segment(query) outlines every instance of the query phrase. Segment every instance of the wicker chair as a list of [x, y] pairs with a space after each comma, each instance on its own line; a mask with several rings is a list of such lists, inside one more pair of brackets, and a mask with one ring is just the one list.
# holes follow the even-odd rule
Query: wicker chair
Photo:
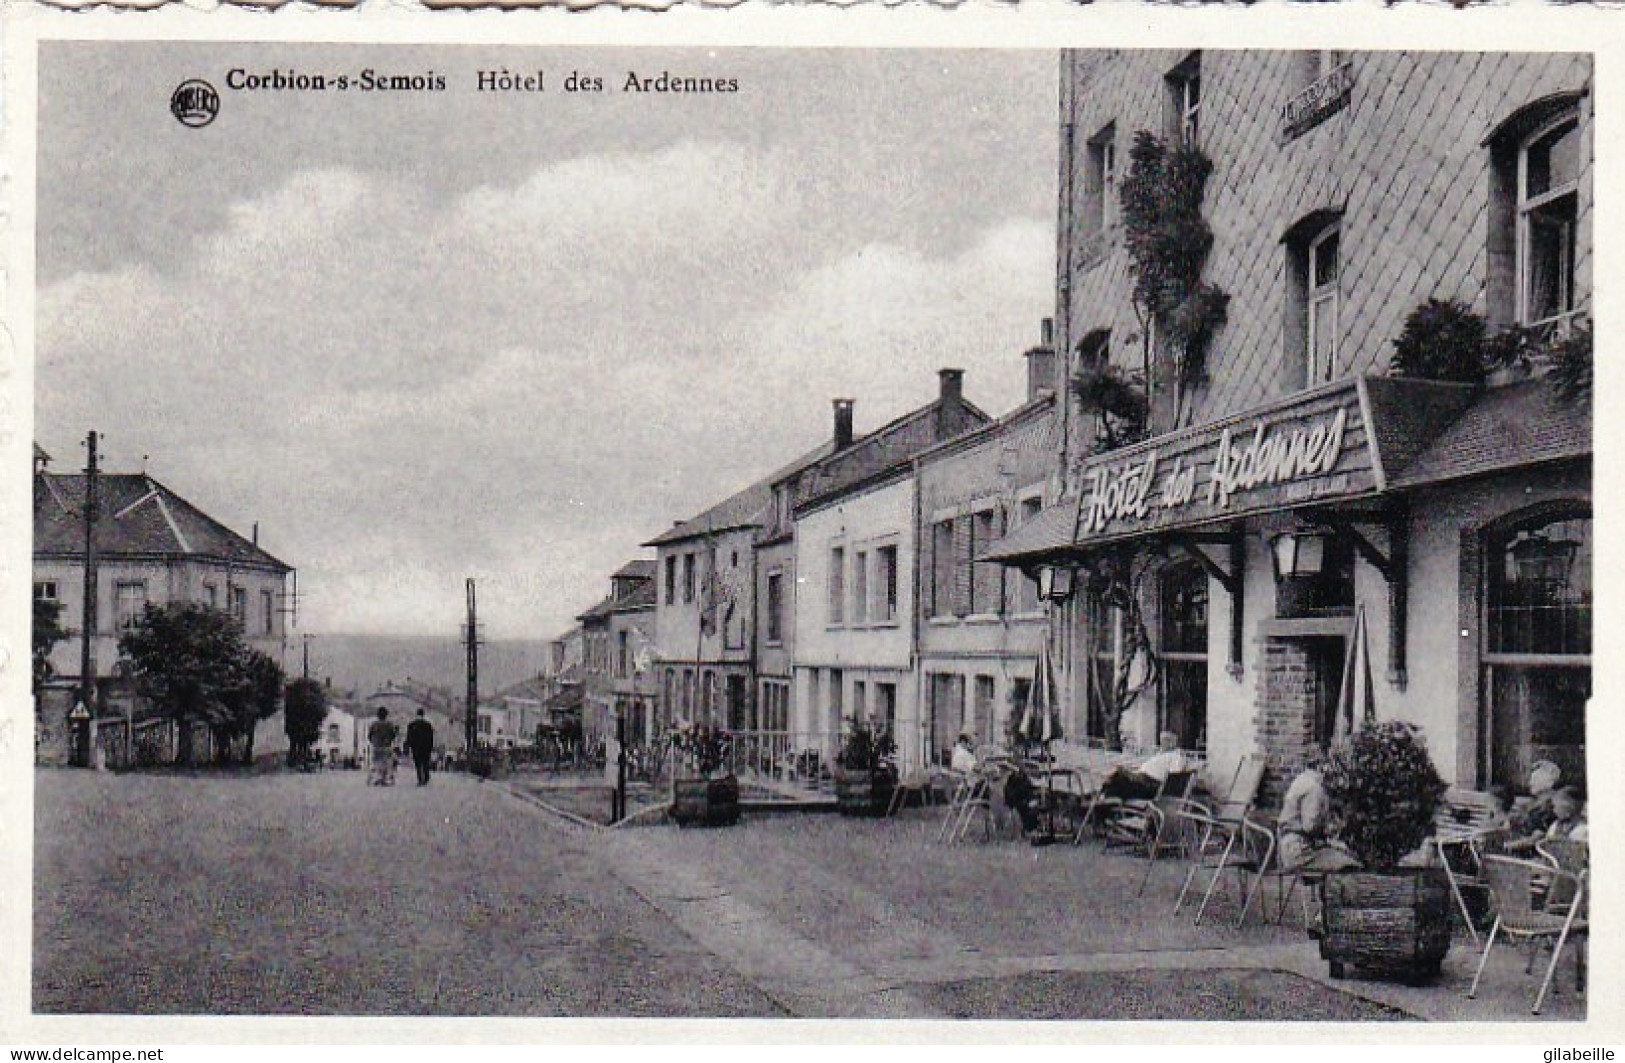
[[1231, 858], [1241, 858], [1237, 848], [1243, 840], [1243, 823], [1255, 805], [1265, 769], [1264, 763], [1245, 756], [1239, 764], [1228, 793], [1216, 807], [1208, 808], [1192, 802], [1174, 813], [1183, 822], [1191, 843], [1187, 853], [1191, 862], [1173, 909], [1179, 911], [1201, 871], [1208, 871], [1208, 882], [1195, 917], [1195, 924], [1199, 925], [1211, 897]]
[[[1530, 1011], [1537, 1015], [1552, 984], [1564, 945], [1572, 938], [1587, 935], [1586, 896], [1587, 873], [1576, 875], [1552, 868], [1547, 863], [1486, 854], [1481, 860], [1482, 870], [1490, 891], [1496, 916], [1467, 997], [1474, 998], [1498, 936], [1529, 943], [1531, 952], [1525, 973], [1529, 973], [1542, 942], [1552, 944], [1552, 956]], [[1576, 988], [1584, 988], [1584, 946], [1576, 941]], [[1569, 898], [1566, 904], [1551, 906], [1544, 900], [1562, 893]]]

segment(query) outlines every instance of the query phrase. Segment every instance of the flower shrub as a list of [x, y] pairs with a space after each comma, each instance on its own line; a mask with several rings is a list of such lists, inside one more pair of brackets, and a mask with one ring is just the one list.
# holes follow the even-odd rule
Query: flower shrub
[[1407, 316], [1400, 334], [1393, 342], [1390, 370], [1394, 375], [1440, 381], [1477, 384], [1482, 382], [1486, 374], [1486, 325], [1484, 320], [1461, 301], [1443, 301], [1430, 298]]
[[896, 752], [896, 745], [889, 733], [877, 733], [868, 721], [854, 717], [848, 719], [837, 757], [837, 765], [844, 770], [855, 771], [874, 771], [893, 766]]
[[670, 741], [675, 754], [678, 767], [708, 778], [724, 769], [731, 740], [726, 731], [716, 728], [683, 724], [670, 731]]
[[1229, 295], [1200, 278], [1214, 237], [1201, 212], [1206, 182], [1214, 166], [1195, 144], [1181, 143], [1170, 146], [1148, 130], [1138, 130], [1130, 151], [1131, 165], [1120, 192], [1125, 241], [1135, 282], [1133, 300], [1139, 311], [1156, 324], [1158, 333], [1174, 346], [1179, 380], [1191, 386], [1206, 375], [1206, 355], [1213, 339], [1226, 320]]
[[1401, 720], [1369, 724], [1332, 747], [1324, 772], [1325, 788], [1343, 825], [1341, 837], [1368, 870], [1393, 870], [1403, 857], [1417, 849], [1432, 832], [1435, 809], [1446, 788], [1429, 755], [1424, 737], [1418, 728]]

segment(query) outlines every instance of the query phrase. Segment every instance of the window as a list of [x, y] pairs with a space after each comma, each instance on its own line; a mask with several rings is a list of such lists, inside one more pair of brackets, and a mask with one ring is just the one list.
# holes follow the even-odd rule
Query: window
[[766, 603], [766, 641], [772, 644], [780, 644], [783, 639], [783, 619], [784, 598], [783, 591], [784, 581], [782, 572], [770, 572], [767, 578]]
[[273, 592], [263, 589], [261, 596], [263, 623], [263, 635], [270, 636], [275, 634], [275, 609]]
[[1121, 612], [1108, 604], [1100, 594], [1090, 593], [1085, 598], [1088, 656], [1087, 688], [1084, 726], [1078, 729], [1089, 738], [1101, 739], [1106, 737], [1105, 719], [1108, 706], [1106, 702], [1114, 686], [1120, 643]]
[[1285, 238], [1287, 253], [1287, 285], [1285, 333], [1286, 370], [1284, 382], [1289, 390], [1314, 386], [1334, 380], [1339, 368], [1341, 245], [1341, 217], [1334, 211], [1316, 211], [1292, 227]]
[[478, 718], [477, 724], [479, 733], [483, 735], [489, 735], [492, 731], [492, 718], [487, 715], [481, 714]]
[[1575, 508], [1541, 512], [1488, 535], [1485, 542], [1486, 596], [1481, 771], [1484, 783], [1522, 784], [1536, 760], [1549, 759], [1560, 767], [1564, 782], [1585, 786], [1585, 706], [1591, 692], [1592, 612], [1592, 524], [1589, 510]]
[[787, 731], [789, 726], [789, 684], [775, 681], [762, 681], [762, 716], [761, 725], [764, 731], [779, 732]]
[[977, 554], [989, 548], [997, 537], [997, 510], [989, 509], [975, 513], [971, 518], [970, 534], [967, 552], [967, 580], [970, 590], [969, 612], [973, 614], [996, 614], [1002, 609], [1002, 565], [974, 560]]
[[867, 688], [866, 682], [862, 680], [855, 680], [853, 687], [853, 715], [855, 719], [862, 720], [868, 719]]
[[[1018, 571], [1012, 573], [1013, 594], [1013, 611], [1017, 613], [1031, 613], [1039, 611], [1040, 607], [1037, 582], [1035, 578], [1026, 575]], [[1020, 501], [1018, 508], [1018, 518], [1021, 526], [1037, 518], [1042, 508], [1042, 498], [1034, 496]]]
[[977, 742], [983, 745], [991, 745], [995, 739], [995, 704], [996, 688], [994, 676], [976, 675], [974, 682], [973, 718], [971, 731]]
[[831, 733], [838, 731], [844, 718], [844, 671], [830, 668], [828, 682], [828, 707], [827, 728]]
[[1337, 358], [1339, 302], [1338, 286], [1339, 274], [1340, 224], [1334, 223], [1319, 234], [1309, 243], [1307, 276], [1309, 286], [1306, 297], [1308, 307], [1306, 348], [1309, 355], [1310, 384], [1330, 381], [1335, 373]]
[[207, 583], [204, 587], [207, 605], [211, 608], [218, 608], [218, 588], [213, 583]]
[[617, 633], [617, 675], [624, 677], [630, 674], [631, 670], [630, 663], [630, 653], [629, 632], [622, 630]]
[[683, 555], [683, 600], [685, 604], [693, 603], [696, 583], [696, 555], [692, 553]]
[[131, 629], [139, 623], [143, 609], [146, 603], [146, 588], [144, 582], [117, 582], [115, 586], [116, 620], [117, 629], [121, 631]]
[[1159, 730], [1177, 733], [1181, 749], [1202, 749], [1206, 747], [1207, 703], [1208, 576], [1197, 561], [1187, 561], [1164, 568], [1160, 581], [1161, 655], [1164, 663], [1159, 705]]
[[955, 562], [954, 553], [954, 522], [950, 519], [935, 523], [932, 528], [931, 604], [930, 615], [934, 617], [948, 617], [954, 614], [953, 597]]
[[928, 758], [932, 764], [949, 764], [952, 746], [964, 723], [964, 676], [947, 673], [930, 673], [928, 677], [929, 714], [930, 718]]
[[1346, 62], [1346, 54], [1340, 50], [1310, 50], [1297, 53], [1298, 70], [1297, 77], [1297, 89], [1305, 88], [1331, 73]]
[[898, 593], [898, 546], [888, 545], [879, 548], [876, 552], [877, 562], [877, 599], [874, 620], [881, 623], [890, 623], [897, 619]]
[[34, 597], [36, 601], [53, 602], [59, 601], [57, 581], [36, 581], [34, 585]]
[[875, 688], [875, 716], [880, 733], [896, 737], [896, 719], [897, 689], [894, 683], [876, 683]]
[[1082, 210], [1079, 222], [1081, 232], [1088, 237], [1109, 230], [1116, 217], [1116, 176], [1115, 123], [1107, 125], [1087, 142], [1087, 167], [1084, 180]]
[[670, 555], [665, 558], [665, 603], [670, 606], [676, 603], [676, 584], [677, 556]]
[[238, 623], [246, 627], [247, 611], [247, 590], [243, 587], [228, 587], [231, 613]]
[[845, 575], [845, 551], [843, 547], [837, 546], [831, 548], [829, 555], [828, 594], [828, 624], [837, 625], [844, 623], [846, 590]]
[[1535, 326], [1550, 323], [1575, 311], [1575, 258], [1578, 186], [1582, 166], [1579, 124], [1572, 111], [1545, 124], [1523, 142], [1518, 156], [1518, 319], [1521, 324]]
[[869, 617], [869, 605], [868, 601], [869, 587], [868, 569], [870, 554], [866, 551], [858, 551], [855, 556], [853, 570], [854, 589], [853, 598], [853, 621], [859, 624], [866, 623]]
[[1193, 52], [1165, 76], [1168, 94], [1170, 139], [1175, 139], [1189, 145], [1199, 144], [1199, 125], [1201, 94], [1201, 52]]

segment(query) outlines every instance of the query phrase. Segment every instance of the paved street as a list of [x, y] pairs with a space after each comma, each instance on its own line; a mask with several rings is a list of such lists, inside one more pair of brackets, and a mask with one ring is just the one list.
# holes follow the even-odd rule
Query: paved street
[[769, 1016], [782, 1014], [775, 1004], [618, 882], [585, 836], [519, 804], [497, 787], [454, 776], [439, 776], [431, 786], [367, 787], [358, 771], [315, 775], [123, 776], [41, 769], [37, 774], [34, 1007], [39, 1012], [498, 1015]]
[[[440, 775], [429, 789], [365, 787], [360, 774], [140, 776], [38, 771], [35, 1010], [46, 1012], [743, 1016], [1263, 1020], [1524, 1019], [1531, 985], [1511, 952], [1498, 958], [1480, 1001], [1462, 999], [1477, 951], [1458, 942], [1439, 984], [1419, 989], [1363, 980], [1333, 983], [1301, 930], [1255, 925], [1233, 930], [1234, 901], [1220, 903], [1217, 925], [1198, 927], [1169, 914], [1182, 869], [1159, 866], [1142, 898], [1135, 897], [1145, 863], [1083, 847], [1033, 848], [1009, 841], [946, 848], [932, 842], [933, 813], [911, 810], [895, 821], [850, 821], [827, 815], [748, 816], [738, 827], [708, 832], [653, 825], [606, 832], [573, 825], [496, 784]], [[1546, 1018], [1575, 1019], [1586, 1013], [1566, 961], [1563, 993], [1548, 1003]]]

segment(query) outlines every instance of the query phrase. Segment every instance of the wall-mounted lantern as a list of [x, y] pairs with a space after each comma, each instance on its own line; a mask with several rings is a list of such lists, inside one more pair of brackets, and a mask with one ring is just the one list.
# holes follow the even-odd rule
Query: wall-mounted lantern
[[1320, 574], [1325, 564], [1327, 536], [1324, 532], [1312, 530], [1279, 533], [1270, 539], [1276, 580], [1301, 577], [1312, 577]]
[[1064, 601], [1072, 595], [1075, 581], [1075, 569], [1047, 564], [1040, 567], [1037, 571], [1039, 595], [1042, 600], [1054, 602]]

